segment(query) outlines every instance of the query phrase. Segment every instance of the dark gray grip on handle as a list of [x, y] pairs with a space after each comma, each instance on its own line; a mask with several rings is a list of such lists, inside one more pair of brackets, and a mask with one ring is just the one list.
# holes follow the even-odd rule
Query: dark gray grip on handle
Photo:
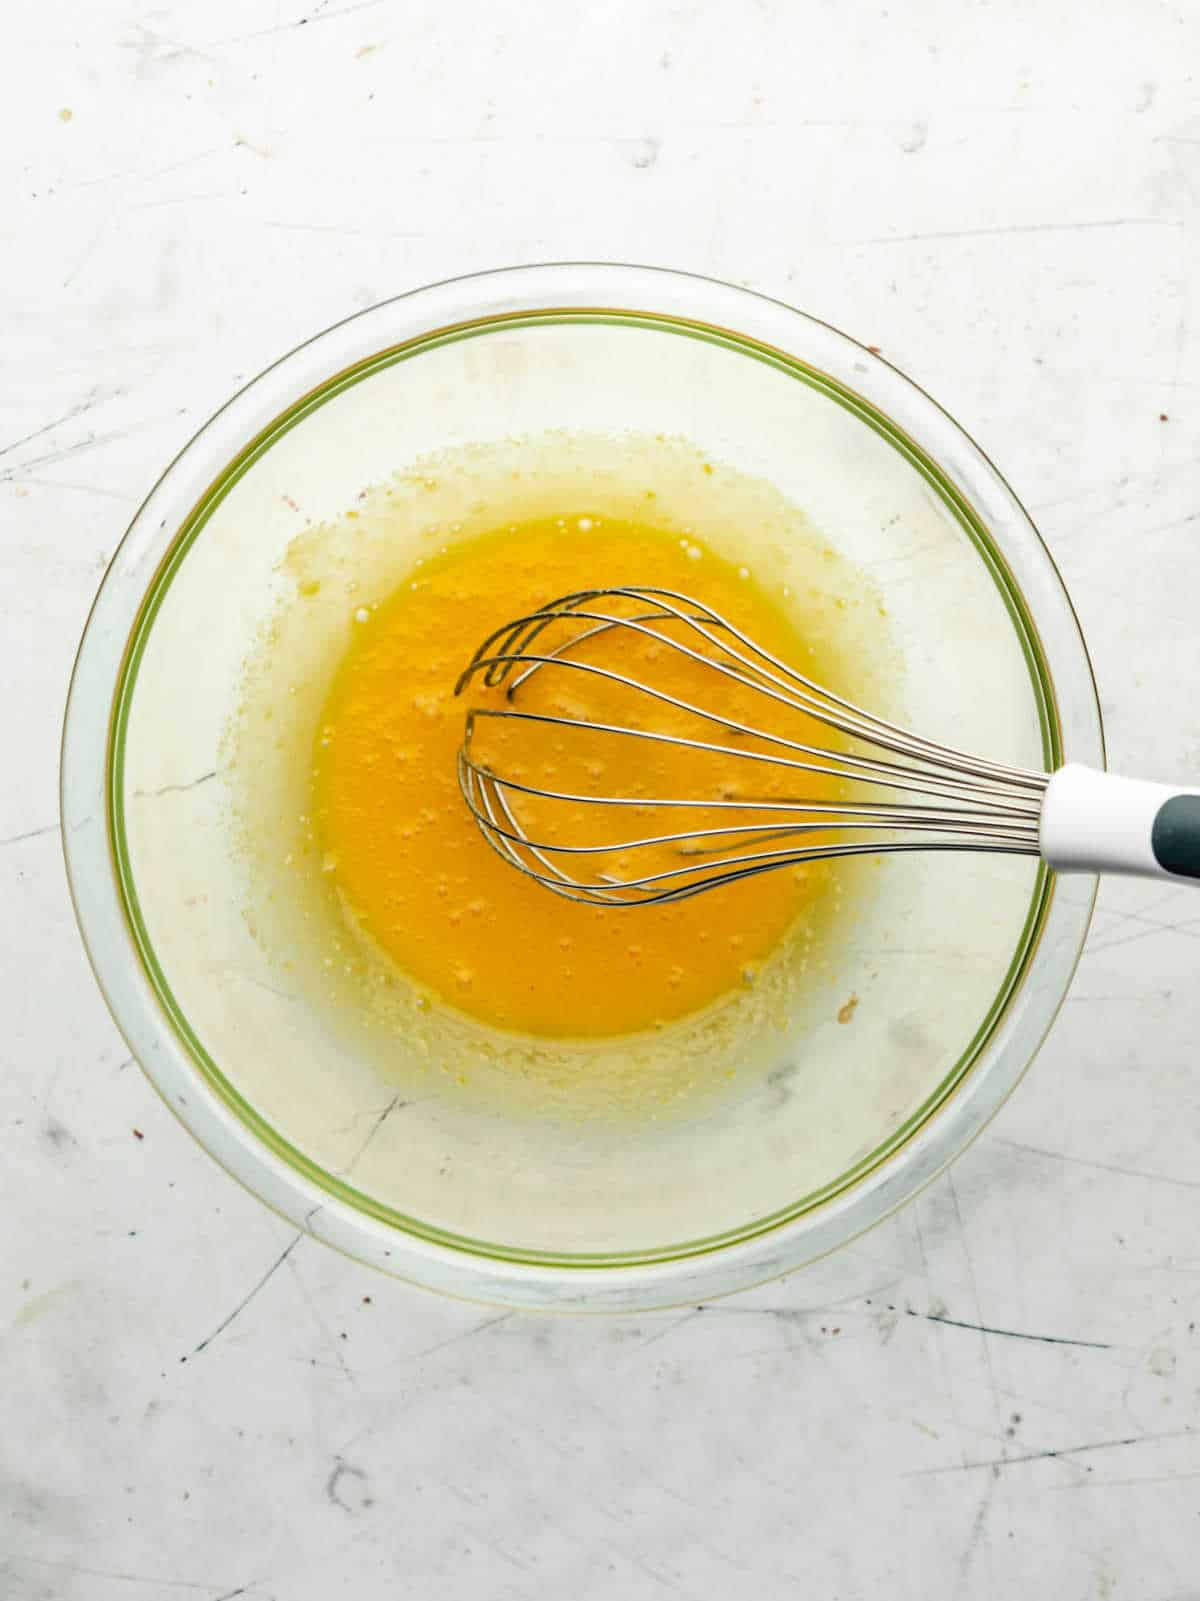
[[1183, 794], [1172, 797], [1162, 805], [1154, 819], [1151, 842], [1155, 857], [1164, 870], [1173, 874], [1200, 879], [1200, 795]]

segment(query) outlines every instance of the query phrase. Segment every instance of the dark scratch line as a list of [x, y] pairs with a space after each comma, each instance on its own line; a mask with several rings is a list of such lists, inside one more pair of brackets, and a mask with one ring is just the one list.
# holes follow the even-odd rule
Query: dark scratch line
[[0, 456], [6, 455], [17, 449], [22, 445], [46, 434], [65, 423], [75, 420], [111, 399], [119, 398], [124, 391], [115, 391], [111, 394], [103, 393], [94, 396], [78, 404], [62, 416], [52, 420], [18, 439], [0, 447]]
[[[279, 1256], [243, 1299], [213, 1331], [193, 1349], [190, 1355], [194, 1357], [206, 1349], [221, 1333], [225, 1331], [263, 1288], [273, 1275], [280, 1268], [303, 1237], [303, 1232], [298, 1232]], [[188, 1357], [184, 1356], [180, 1361], [187, 1361]]]
[[44, 836], [50, 833], [57, 831], [60, 825], [56, 822], [51, 824], [1, 839], [0, 843], [1, 847]]
[[1062, 1459], [1088, 1453], [1192, 1436], [1193, 1431], [1186, 1429], [1166, 1433], [1131, 1437], [1034, 1452], [1022, 1455], [996, 1458], [915, 1470], [900, 1477], [923, 1477], [955, 1472], [1004, 1468], [1044, 1460]]
[[[1100, 906], [1098, 915], [1118, 924], [1130, 923], [1151, 928], [1170, 931], [1181, 925], [1179, 921], [1146, 915], [1151, 911], [1162, 907], [1177, 899], [1172, 891], [1165, 896], [1155, 900], [1139, 912], [1132, 911], [1108, 905]], [[1182, 921], [1185, 926], [1189, 919], [1185, 917]]]
[[511, 1310], [492, 1317], [433, 1345], [415, 1353], [411, 1360], [418, 1360], [431, 1355], [459, 1342], [470, 1338], [500, 1324], [515, 1315]]
[[934, 1323], [997, 1336], [1058, 1345], [1097, 1349], [1113, 1349], [1112, 1344], [1061, 1337], [1046, 1336], [979, 1324], [906, 1308], [906, 1315]]
[[1152, 923], [1138, 932], [1111, 939], [1102, 938], [1089, 942], [1085, 950], [1085, 957], [1090, 957], [1162, 934], [1180, 935], [1191, 939], [1200, 938], [1200, 934], [1190, 926], [1190, 920], [1172, 925]]
[[0, 481], [8, 482], [27, 477], [29, 469], [58, 463], [89, 450], [98, 448], [127, 438], [133, 430], [129, 429], [100, 435], [92, 434], [86, 438], [18, 464], [0, 473]]
[[31, 1554], [15, 1553], [5, 1561], [39, 1567], [60, 1569], [69, 1574], [102, 1578], [130, 1584], [153, 1585], [162, 1591], [172, 1589], [210, 1592], [211, 1584], [179, 1579], [164, 1579], [155, 1576], [94, 1568], [70, 1561], [40, 1557]]
[[705, 1309], [702, 1305], [697, 1307], [669, 1321], [666, 1326], [649, 1335], [637, 1345], [637, 1350], [641, 1351], [662, 1340], [703, 1313]]
[[135, 798], [157, 798], [169, 793], [182, 793], [193, 789], [208, 782], [217, 776], [217, 770], [213, 769], [203, 774], [194, 780], [182, 783], [167, 784], [153, 791], [137, 790], [133, 791]]
[[1115, 1164], [1080, 1157], [1033, 1146], [1001, 1136], [992, 1136], [992, 1142], [1049, 1160], [1096, 1169], [1127, 1177], [1191, 1189], [1200, 1189], [1200, 1181], [1125, 1167]]
[[327, 11], [320, 6], [310, 14], [262, 29], [212, 42], [219, 45], [241, 43], [301, 28], [309, 24], [329, 21], [365, 10], [377, 8], [385, 0], [358, 0], [357, 4], [348, 5], [336, 11]]
[[402, 1099], [398, 1091], [389, 1103], [378, 1115], [359, 1149], [344, 1170], [348, 1176], [357, 1165], [393, 1111], [402, 1110], [413, 1103]]

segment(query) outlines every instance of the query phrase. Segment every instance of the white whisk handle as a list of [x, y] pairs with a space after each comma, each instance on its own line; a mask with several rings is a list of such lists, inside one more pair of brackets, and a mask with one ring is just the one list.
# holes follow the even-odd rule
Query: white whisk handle
[[1106, 872], [1173, 880], [1200, 880], [1200, 791], [1120, 777], [1077, 764], [1068, 764], [1052, 775], [1045, 793], [1039, 828], [1040, 852], [1048, 864], [1059, 871]]

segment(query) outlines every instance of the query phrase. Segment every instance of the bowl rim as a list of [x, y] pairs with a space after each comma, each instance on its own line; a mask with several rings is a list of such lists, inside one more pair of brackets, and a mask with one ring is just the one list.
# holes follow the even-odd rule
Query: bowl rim
[[[451, 1292], [537, 1305], [611, 1297], [623, 1304], [661, 1304], [662, 1293], [700, 1278], [709, 1294], [760, 1280], [829, 1251], [890, 1214], [974, 1139], [1023, 1075], [1062, 1003], [1085, 939], [1096, 888], [1067, 903], [1043, 866], [1009, 971], [974, 1038], [945, 1079], [882, 1145], [815, 1195], [724, 1235], [649, 1251], [589, 1255], [528, 1251], [454, 1236], [372, 1202], [298, 1152], [243, 1101], [189, 1030], [137, 928], [137, 900], [123, 853], [121, 739], [140, 652], [167, 584], [222, 495], [274, 440], [315, 406], [389, 362], [516, 323], [609, 320], [708, 337], [804, 378], [884, 434], [947, 503], [990, 566], [1024, 649], [1042, 722], [1047, 767], [1062, 760], [1063, 720], [1042, 634], [1051, 625], [1089, 726], [1072, 729], [1073, 758], [1104, 764], [1103, 731], [1093, 672], [1077, 617], [1053, 559], [1007, 481], [949, 413], [876, 351], [785, 303], [695, 274], [609, 263], [551, 263], [466, 275], [410, 291], [348, 317], [306, 340], [251, 379], [203, 425], [164, 469], [116, 549], [91, 608], [73, 668], [64, 723], [61, 765], [62, 831], [70, 893], [89, 960], [115, 1021], [156, 1089], [210, 1154], [250, 1191], [300, 1226], [363, 1260]], [[789, 349], [787, 335], [802, 332], [829, 356], [851, 358], [856, 386]], [[1036, 618], [1010, 566], [1017, 537], [1041, 587]], [[976, 511], [972, 496], [984, 483], [1012, 521], [1001, 536]], [[125, 571], [134, 545], [159, 555], [150, 581]], [[1029, 990], [1052, 921], [1056, 973]], [[933, 454], [905, 424], [938, 434], [954, 465]], [[382, 321], [408, 337], [382, 343], [372, 332]], [[1024, 994], [1026, 1017], [1014, 1050], [1014, 1009]]]

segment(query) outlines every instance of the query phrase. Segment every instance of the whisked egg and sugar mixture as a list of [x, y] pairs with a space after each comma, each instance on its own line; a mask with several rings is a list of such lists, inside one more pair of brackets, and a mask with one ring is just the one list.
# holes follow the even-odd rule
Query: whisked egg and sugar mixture
[[[383, 1071], [434, 1061], [458, 1083], [483, 1076], [576, 1089], [588, 1075], [642, 1076], [662, 1102], [755, 1057], [755, 1040], [785, 1028], [827, 966], [858, 872], [823, 863], [789, 866], [684, 901], [613, 909], [560, 898], [504, 861], [480, 832], [460, 792], [457, 765], [468, 705], [502, 707], [504, 691], [475, 682], [457, 699], [454, 684], [479, 644], [501, 625], [558, 596], [589, 588], [633, 584], [694, 596], [770, 652], [853, 698], [879, 698], [869, 657], [856, 648], [856, 626], [879, 638], [878, 598], [777, 493], [727, 471], [684, 446], [657, 439], [642, 445], [559, 441], [514, 472], [511, 451], [475, 452], [373, 490], [341, 522], [313, 528], [295, 540], [284, 571], [289, 589], [247, 669], [246, 694], [232, 739], [234, 757], [268, 745], [257, 782], [245, 781], [241, 812], [256, 929], [295, 977], [324, 988], [330, 1009], [370, 1025]], [[836, 780], [730, 754], [701, 752], [571, 728], [480, 719], [475, 754], [532, 787], [575, 796], [617, 794], [645, 801], [618, 820], [604, 807], [516, 797], [530, 836], [599, 845], [679, 827], [654, 801], [669, 796], [834, 799]], [[637, 705], [610, 679], [548, 669], [517, 690], [522, 710], [654, 730], [741, 748], [752, 742], [662, 701]], [[658, 642], [619, 630], [588, 643], [587, 660], [652, 684], [678, 702], [718, 707], [731, 725], [763, 726], [765, 700]], [[670, 871], [679, 851], [659, 846], [647, 859], [611, 858], [621, 872]], [[830, 732], [793, 713], [787, 737], [829, 746]]]
[[[583, 905], [553, 894], [515, 870], [482, 838], [460, 794], [456, 763], [464, 726], [464, 702], [454, 696], [455, 678], [488, 632], [538, 602], [590, 583], [619, 584], [634, 576], [639, 584], [689, 593], [722, 613], [772, 652], [823, 670], [787, 618], [749, 574], [673, 531], [571, 508], [566, 516], [511, 524], [452, 547], [379, 604], [357, 627], [324, 705], [315, 750], [315, 838], [356, 928], [392, 961], [443, 1000], [496, 1027], [532, 1034], [596, 1036], [637, 1032], [697, 1010], [746, 985], [800, 915], [825, 890], [825, 876], [806, 867], [787, 868], [690, 901], [625, 910]], [[656, 797], [716, 796], [773, 799], [795, 792], [796, 774], [764, 763], [748, 781], [744, 757], [655, 745], [557, 725], [482, 723], [477, 755], [507, 758], [504, 769], [528, 785], [564, 793], [645, 796], [625, 831], [659, 833], [673, 826]], [[600, 675], [539, 674], [519, 691], [522, 710], [612, 725], [640, 719], [658, 731], [713, 741], [713, 727], [663, 701], [636, 706], [628, 690]], [[588, 661], [649, 682], [679, 701], [711, 704], [715, 692], [731, 722], [763, 717], [763, 698], [651, 639], [626, 637], [589, 641]], [[613, 818], [583, 802], [546, 806], [519, 796], [514, 802], [535, 837], [600, 844], [612, 839]], [[500, 704], [503, 696], [474, 682], [467, 691], [472, 704]], [[832, 794], [831, 782], [809, 777], [804, 792]]]

